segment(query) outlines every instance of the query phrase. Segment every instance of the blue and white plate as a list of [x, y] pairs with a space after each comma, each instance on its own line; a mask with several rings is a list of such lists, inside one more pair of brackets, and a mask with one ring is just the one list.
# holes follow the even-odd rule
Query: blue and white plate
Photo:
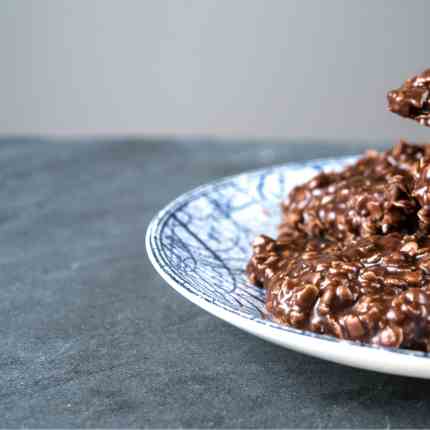
[[167, 283], [187, 299], [214, 315], [250, 333], [281, 346], [342, 364], [388, 373], [426, 378], [430, 378], [430, 358], [428, 354], [409, 350], [376, 347], [356, 342], [339, 340], [334, 337], [298, 330], [272, 322], [265, 314], [264, 291], [249, 284], [243, 271], [251, 253], [251, 243], [255, 236], [262, 233], [274, 236], [280, 217], [280, 202], [292, 187], [309, 179], [322, 170], [337, 170], [354, 161], [355, 157], [344, 158], [318, 160], [281, 166], [255, 171], [224, 179], [198, 188], [179, 197], [160, 212], [152, 221], [147, 231], [146, 244], [149, 257], [155, 268]]

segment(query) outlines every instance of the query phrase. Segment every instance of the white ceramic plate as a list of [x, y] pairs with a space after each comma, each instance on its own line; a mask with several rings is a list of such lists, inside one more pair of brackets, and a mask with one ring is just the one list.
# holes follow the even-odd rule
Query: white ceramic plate
[[355, 157], [318, 160], [301, 163], [289, 164], [243, 174], [215, 182], [198, 188], [179, 197], [159, 213], [152, 221], [147, 231], [146, 244], [149, 257], [155, 268], [168, 284], [189, 300], [214, 315], [250, 333], [281, 346], [342, 364], [388, 373], [426, 378], [430, 378], [430, 354], [402, 349], [394, 349], [371, 346], [357, 342], [339, 340], [333, 337], [299, 330], [280, 325], [262, 317], [264, 310], [264, 291], [249, 284], [243, 272], [251, 253], [250, 244], [257, 234], [265, 233], [274, 236], [280, 213], [279, 204], [292, 187], [310, 178], [322, 170], [337, 170], [354, 161]]

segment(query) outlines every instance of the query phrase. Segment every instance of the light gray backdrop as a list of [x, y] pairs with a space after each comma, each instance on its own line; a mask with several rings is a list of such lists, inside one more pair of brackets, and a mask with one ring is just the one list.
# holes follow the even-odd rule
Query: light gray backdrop
[[411, 74], [430, 66], [430, 44], [428, 34], [430, 2], [425, 0], [406, 1], [274, 0], [69, 0], [2, 0], [0, 4], [0, 133], [103, 133], [127, 134], [180, 133], [253, 136], [378, 139], [404, 137], [430, 140], [430, 131], [386, 112], [385, 92]]

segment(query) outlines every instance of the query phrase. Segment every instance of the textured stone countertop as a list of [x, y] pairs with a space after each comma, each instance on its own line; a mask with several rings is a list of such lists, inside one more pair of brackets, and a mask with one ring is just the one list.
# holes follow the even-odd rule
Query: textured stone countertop
[[209, 315], [177, 294], [156, 273], [147, 259], [144, 242], [145, 230], [152, 216], [178, 194], [216, 178], [275, 163], [360, 152], [368, 145], [355, 143], [329, 145], [324, 142], [234, 143], [220, 141], [175, 139], [170, 141], [122, 140], [117, 141], [5, 139], [0, 141], [1, 203], [0, 216], [1, 248], [0, 331], [0, 427], [246, 427], [430, 427], [430, 382], [380, 374], [340, 366], [280, 348], [245, 333]]

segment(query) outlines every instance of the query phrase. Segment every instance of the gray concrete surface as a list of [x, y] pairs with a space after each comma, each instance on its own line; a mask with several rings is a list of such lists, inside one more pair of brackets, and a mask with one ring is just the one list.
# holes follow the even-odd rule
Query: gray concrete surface
[[0, 278], [0, 427], [164, 427], [225, 428], [410, 427], [429, 427], [430, 382], [385, 375], [339, 366], [277, 347], [238, 330], [204, 312], [169, 288], [151, 267], [145, 252], [144, 237], [149, 220], [164, 205], [180, 193], [213, 179], [257, 167], [285, 161], [358, 152], [363, 147], [357, 144], [329, 145], [318, 143], [289, 142], [283, 145], [266, 143], [256, 144], [197, 141], [152, 142], [140, 140], [63, 142], [21, 139], [0, 141], [0, 170], [2, 179], [0, 189]]

